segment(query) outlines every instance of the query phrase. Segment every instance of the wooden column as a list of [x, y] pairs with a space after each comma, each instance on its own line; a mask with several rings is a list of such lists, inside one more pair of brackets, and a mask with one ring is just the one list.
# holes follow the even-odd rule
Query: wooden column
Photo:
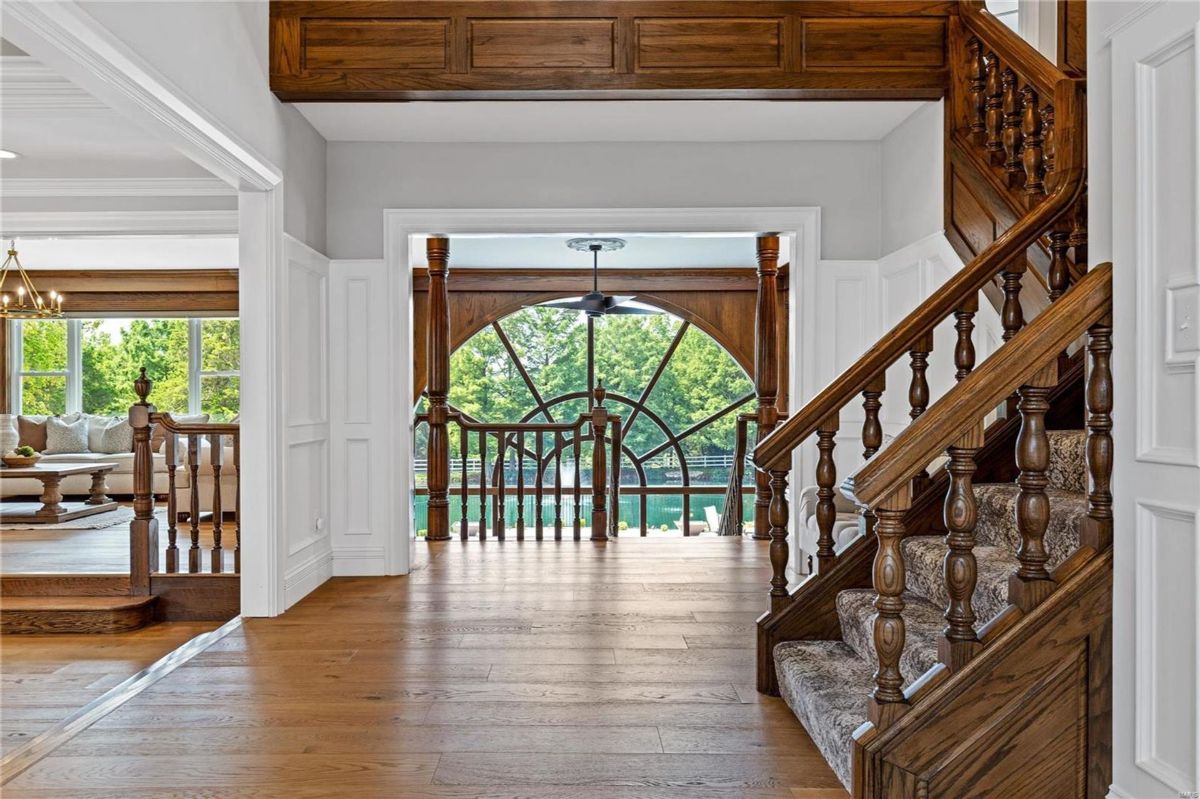
[[[757, 238], [758, 279], [755, 330], [755, 349], [754, 374], [757, 399], [757, 440], [762, 441], [775, 427], [778, 421], [777, 399], [778, 395], [779, 363], [777, 337], [777, 289], [779, 236], [765, 233]], [[754, 531], [753, 537], [762, 540], [771, 538], [769, 512], [772, 495], [770, 477], [766, 472], [758, 471], [756, 475], [756, 493]]]
[[862, 426], [861, 439], [864, 447], [863, 454], [864, 460], [869, 460], [877, 453], [883, 442], [883, 432], [879, 417], [879, 413], [882, 407], [881, 398], [886, 386], [886, 373], [881, 372], [863, 388], [864, 421]]
[[428, 541], [449, 540], [449, 492], [450, 474], [448, 419], [449, 365], [450, 353], [450, 327], [447, 280], [448, 274], [449, 242], [446, 237], [429, 237], [426, 243], [428, 267], [427, 332], [427, 402], [428, 424], [427, 480], [428, 492]]
[[976, 360], [976, 351], [973, 343], [974, 317], [978, 309], [978, 297], [974, 296], [955, 311], [956, 345], [954, 355], [954, 361], [956, 368], [955, 379], [959, 382], [973, 371]]
[[1022, 118], [1022, 137], [1023, 143], [1022, 160], [1024, 175], [1023, 188], [1027, 206], [1032, 207], [1040, 201], [1045, 192], [1044, 187], [1043, 118], [1038, 105], [1039, 100], [1036, 90], [1027, 85], [1022, 90], [1023, 113]]
[[978, 145], [983, 145], [986, 140], [986, 77], [987, 67], [980, 40], [972, 36], [968, 43], [969, 61], [968, 72], [969, 76], [970, 112], [969, 125], [973, 141]]
[[[606, 462], [606, 434], [608, 423], [607, 410], [602, 406], [606, 396], [606, 391], [602, 385], [598, 385], [593, 391], [593, 406], [591, 410], [592, 452], [592, 515], [590, 540], [602, 542], [607, 541], [607, 521], [608, 515], [606, 503], [607, 495], [606, 480], [608, 476]], [[689, 520], [684, 518], [685, 535], [688, 528]]]
[[142, 367], [139, 377], [135, 382], [135, 391], [140, 400], [129, 409], [129, 421], [133, 431], [134, 464], [133, 469], [134, 507], [135, 516], [130, 525], [130, 594], [144, 596], [150, 594], [150, 574], [158, 570], [158, 522], [154, 515], [153, 486], [153, 456], [150, 444], [151, 432], [151, 415], [157, 412], [155, 407], [149, 404], [147, 399], [153, 384]]
[[770, 596], [771, 612], [780, 612], [787, 604], [789, 599], [786, 569], [789, 555], [788, 534], [787, 526], [789, 513], [786, 496], [788, 471], [773, 468], [769, 471], [771, 496], [769, 510], [770, 536], [769, 555], [772, 571]]
[[1113, 463], [1112, 417], [1113, 395], [1111, 363], [1112, 341], [1112, 320], [1107, 316], [1089, 329], [1087, 349], [1089, 358], [1086, 395], [1087, 419], [1087, 440], [1086, 455], [1088, 479], [1088, 516], [1082, 521], [1081, 542], [1100, 552], [1112, 544], [1113, 529], [1113, 499], [1110, 488]]
[[1014, 71], [1006, 67], [1001, 74], [1002, 92], [1003, 125], [1002, 132], [1003, 164], [1006, 180], [1011, 187], [1018, 187], [1023, 184], [1022, 161], [1022, 150], [1023, 144], [1021, 96], [1017, 88], [1017, 79]]
[[820, 424], [817, 431], [817, 447], [819, 455], [816, 468], [817, 502], [815, 513], [818, 526], [818, 534], [816, 558], [819, 572], [825, 572], [832, 566], [836, 556], [833, 533], [837, 513], [835, 503], [836, 467], [833, 455], [835, 447], [835, 438], [839, 428], [839, 414], [835, 412]]

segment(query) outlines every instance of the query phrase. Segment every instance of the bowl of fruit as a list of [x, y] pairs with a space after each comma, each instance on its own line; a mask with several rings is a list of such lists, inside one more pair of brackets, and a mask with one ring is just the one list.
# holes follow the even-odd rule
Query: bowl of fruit
[[41, 456], [36, 450], [29, 446], [21, 446], [0, 458], [6, 466], [17, 468], [33, 466], [40, 460]]

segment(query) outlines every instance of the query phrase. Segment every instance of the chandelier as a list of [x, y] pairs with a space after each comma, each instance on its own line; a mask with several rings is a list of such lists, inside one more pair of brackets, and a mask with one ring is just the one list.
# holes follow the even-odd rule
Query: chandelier
[[[0, 319], [35, 319], [58, 318], [63, 316], [63, 295], [50, 290], [47, 301], [35, 287], [19, 260], [14, 241], [10, 243], [6, 259], [0, 269]], [[15, 293], [11, 294], [6, 290], [6, 281], [15, 268]]]

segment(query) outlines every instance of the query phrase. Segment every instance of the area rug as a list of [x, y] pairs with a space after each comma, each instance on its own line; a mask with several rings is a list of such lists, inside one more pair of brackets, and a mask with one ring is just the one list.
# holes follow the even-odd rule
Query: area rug
[[103, 529], [129, 523], [135, 516], [132, 507], [122, 506], [114, 510], [57, 523], [44, 524], [20, 523], [4, 523], [0, 520], [0, 533], [16, 531], [35, 531], [46, 532], [72, 530]]

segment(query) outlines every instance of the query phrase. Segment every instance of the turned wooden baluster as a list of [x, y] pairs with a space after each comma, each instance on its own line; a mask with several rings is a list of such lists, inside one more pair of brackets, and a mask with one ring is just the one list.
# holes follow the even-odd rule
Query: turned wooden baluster
[[885, 390], [886, 382], [885, 374], [881, 373], [866, 384], [862, 392], [863, 400], [864, 418], [861, 434], [861, 440], [864, 447], [863, 454], [863, 459], [868, 460], [876, 454], [882, 445], [883, 439], [883, 432], [879, 414], [882, 407], [881, 397]]
[[611, 490], [609, 533], [615, 538], [619, 535], [621, 458], [622, 444], [622, 426], [620, 417], [611, 417]]
[[1043, 153], [1044, 175], [1048, 178], [1055, 170], [1056, 146], [1055, 119], [1055, 113], [1052, 105], [1047, 105], [1041, 110], [1043, 135]]
[[487, 467], [486, 450], [487, 434], [486, 430], [480, 430], [479, 435], [480, 475], [479, 514], [479, 538], [481, 542], [485, 540], [488, 526], [487, 517]]
[[1068, 243], [1073, 249], [1075, 263], [1082, 266], [1086, 265], [1088, 261], [1087, 246], [1088, 239], [1087, 232], [1088, 213], [1087, 208], [1087, 196], [1085, 192], [1077, 202], [1072, 215], [1072, 228]]
[[178, 439], [176, 434], [167, 431], [164, 443], [164, 454], [168, 476], [167, 513], [167, 531], [168, 545], [166, 551], [166, 571], [170, 573], [178, 573], [178, 548], [177, 543], [178, 527], [178, 513], [176, 492], [177, 451]]
[[1051, 259], [1048, 270], [1049, 299], [1053, 302], [1060, 298], [1066, 291], [1069, 286], [1070, 278], [1070, 267], [1067, 255], [1069, 244], [1070, 230], [1069, 225], [1059, 222], [1049, 234]]
[[959, 382], [972, 372], [976, 362], [976, 351], [973, 343], [974, 317], [978, 309], [978, 297], [974, 296], [955, 310], [955, 328], [957, 336], [954, 357], [956, 369], [955, 378]]
[[516, 510], [517, 516], [516, 520], [517, 536], [517, 541], [523, 541], [525, 532], [525, 514], [524, 510], [525, 496], [524, 463], [525, 440], [524, 431], [518, 431], [516, 442], [517, 460], [517, 506]]
[[1021, 96], [1017, 88], [1017, 80], [1014, 71], [1006, 67], [1001, 77], [1003, 96], [1002, 106], [1003, 110], [1003, 120], [1002, 141], [1004, 154], [1003, 163], [1006, 181], [1010, 187], [1019, 187], [1022, 183], [1022, 149], [1023, 145]]
[[535, 457], [537, 471], [535, 482], [535, 537], [536, 541], [542, 541], [544, 537], [543, 503], [544, 499], [544, 476], [545, 472], [543, 458], [544, 454], [543, 447], [544, 434], [539, 430], [536, 434]]
[[[912, 373], [909, 391], [910, 419], [914, 421], [925, 413], [930, 399], [930, 390], [927, 377], [928, 365], [928, 357], [933, 348], [933, 333], [929, 332], [920, 337], [914, 344], [910, 352], [910, 368]], [[920, 491], [929, 483], [930, 475], [926, 469], [922, 469], [914, 478], [914, 491]]]
[[1086, 393], [1087, 421], [1087, 440], [1086, 453], [1088, 480], [1088, 513], [1081, 530], [1081, 543], [1101, 552], [1112, 543], [1113, 517], [1113, 497], [1110, 490], [1113, 461], [1112, 417], [1113, 395], [1111, 363], [1112, 341], [1112, 316], [1106, 316], [1089, 329], [1087, 348], [1089, 363]]
[[1045, 193], [1042, 116], [1038, 108], [1038, 96], [1035, 90], [1027, 85], [1022, 90], [1023, 113], [1022, 120], [1022, 133], [1023, 141], [1022, 162], [1024, 174], [1023, 188], [1027, 206], [1031, 207], [1042, 199]]
[[[1004, 342], [1009, 341], [1024, 325], [1023, 311], [1020, 299], [1022, 277], [1028, 265], [1023, 255], [1010, 262], [1002, 273], [1002, 289], [1004, 297], [1001, 310], [1002, 338]], [[1016, 396], [1014, 394], [1006, 403], [1006, 416], [1011, 417], [1016, 411]]]
[[943, 521], [948, 532], [945, 538], [948, 550], [942, 565], [949, 601], [945, 613], [946, 625], [943, 638], [938, 641], [939, 659], [952, 671], [956, 671], [968, 662], [981, 648], [975, 626], [976, 616], [971, 602], [977, 581], [977, 565], [973, 550], [978, 513], [972, 482], [976, 467], [975, 456], [984, 441], [983, 423], [972, 425], [947, 451], [949, 458], [946, 468], [950, 481], [944, 505]]
[[1021, 415], [1021, 424], [1016, 447], [1016, 464], [1019, 470], [1017, 482], [1019, 489], [1015, 510], [1016, 522], [1021, 541], [1017, 556], [1020, 565], [1016, 574], [1009, 577], [1009, 601], [1028, 613], [1048, 596], [1055, 586], [1046, 567], [1048, 559], [1044, 538], [1051, 513], [1047, 493], [1050, 448], [1044, 418], [1049, 408], [1049, 395], [1058, 378], [1057, 361], [1041, 370], [1026, 384], [1019, 389], [1018, 409]]
[[561, 462], [562, 452], [565, 446], [565, 441], [561, 432], [555, 431], [554, 436], [554, 467], [555, 471], [554, 494], [554, 540], [561, 540], [563, 527], [562, 510], [562, 466]]
[[212, 504], [212, 526], [213, 544], [210, 556], [211, 572], [215, 574], [223, 572], [222, 523], [222, 501], [220, 480], [223, 460], [222, 436], [218, 434], [209, 435], [210, 457], [213, 483]]
[[980, 40], [973, 36], [968, 43], [969, 62], [968, 67], [970, 104], [971, 112], [969, 125], [971, 137], [977, 145], [983, 145], [986, 140], [986, 122], [985, 118], [986, 100], [986, 77], [987, 67]]
[[[592, 456], [592, 512], [590, 541], [607, 541], [607, 522], [608, 518], [606, 476], [607, 475], [605, 434], [608, 426], [608, 416], [603, 404], [606, 397], [606, 391], [601, 383], [593, 391], [593, 406], [591, 412]], [[687, 534], [688, 523], [685, 511], [684, 526]]]
[[1003, 92], [998, 58], [993, 52], [986, 57], [985, 90], [986, 97], [985, 106], [985, 149], [992, 163], [1002, 163], [1004, 155], [1002, 136], [1003, 118]]
[[505, 431], [501, 428], [498, 432], [496, 469], [497, 469], [494, 482], [496, 494], [493, 499], [493, 536], [496, 540], [504, 541], [506, 536], [506, 497], [505, 493], [506, 475], [507, 441]]
[[772, 612], [779, 612], [787, 605], [788, 598], [786, 570], [789, 552], [787, 538], [788, 532], [787, 528], [789, 513], [786, 495], [788, 478], [788, 470], [770, 469], [771, 500], [769, 507], [770, 535], [769, 556], [772, 567], [770, 598]]
[[240, 554], [241, 532], [240, 522], [241, 518], [240, 507], [241, 492], [240, 471], [240, 432], [233, 436], [233, 465], [235, 480], [234, 515], [235, 533], [234, 568], [235, 574], [240, 574]]
[[200, 571], [199, 523], [200, 509], [199, 480], [199, 437], [194, 434], [187, 434], [188, 450], [187, 454], [190, 483], [189, 490], [189, 522], [190, 526], [189, 573], [196, 573]]
[[574, 540], [581, 540], [582, 507], [581, 478], [581, 446], [582, 426], [578, 426], [573, 434], [573, 463], [574, 475], [573, 486], [572, 527]]
[[835, 412], [817, 427], [817, 440], [818, 458], [816, 468], [817, 500], [815, 514], [818, 527], [818, 534], [816, 558], [819, 571], [823, 571], [832, 566], [835, 559], [835, 549], [833, 537], [833, 530], [836, 519], [836, 507], [834, 502], [836, 479], [836, 467], [833, 455], [835, 447], [835, 438], [839, 428], [839, 414]]
[[905, 484], [873, 510], [876, 520], [874, 527], [878, 545], [873, 567], [873, 586], [876, 592], [873, 641], [879, 664], [874, 676], [875, 687], [868, 705], [868, 718], [880, 730], [890, 726], [908, 709], [902, 689], [904, 680], [900, 667], [900, 659], [904, 649], [906, 633], [903, 615], [906, 574], [901, 545], [905, 532], [904, 517], [911, 505], [911, 487]]
[[468, 521], [469, 499], [469, 480], [468, 471], [469, 449], [469, 438], [466, 430], [462, 428], [461, 421], [458, 426], [460, 450], [460, 486], [461, 490], [460, 503], [460, 540], [467, 541], [469, 536]]

